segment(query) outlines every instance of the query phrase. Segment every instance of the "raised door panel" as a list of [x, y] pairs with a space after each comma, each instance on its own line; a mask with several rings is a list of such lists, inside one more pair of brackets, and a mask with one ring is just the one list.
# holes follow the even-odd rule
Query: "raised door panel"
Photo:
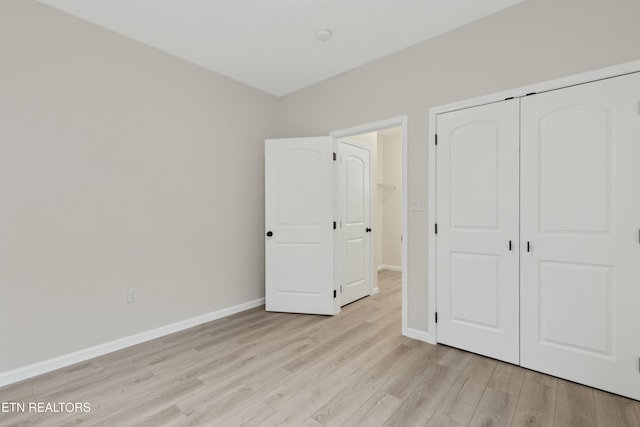
[[346, 206], [345, 216], [344, 220], [346, 224], [356, 226], [365, 226], [365, 209], [366, 211], [365, 203], [366, 191], [365, 184], [369, 179], [365, 166], [365, 161], [361, 158], [346, 154], [343, 160], [346, 177], [346, 198], [345, 202]]
[[614, 290], [612, 286], [613, 274], [613, 267], [548, 261], [541, 261], [539, 265], [540, 277], [539, 293], [540, 331], [540, 342], [547, 345], [585, 353], [591, 353], [596, 356], [612, 356], [613, 324], [614, 311], [611, 301]]
[[638, 160], [640, 156], [640, 91], [640, 74], [632, 74], [527, 97], [522, 100], [522, 125], [521, 130], [522, 170], [521, 237], [523, 241], [521, 263], [521, 360], [523, 366], [640, 400], [640, 375], [638, 368], [640, 349], [637, 328], [640, 323], [640, 266], [640, 207]]
[[437, 115], [438, 144], [437, 151], [437, 269], [436, 274], [437, 282], [438, 342], [514, 363], [519, 361], [519, 325], [518, 253], [518, 102], [514, 100]]
[[605, 233], [609, 231], [610, 225], [612, 186], [611, 174], [613, 166], [611, 162], [612, 142], [611, 128], [612, 112], [611, 107], [588, 105], [574, 105], [552, 111], [539, 118], [540, 164], [540, 231], [544, 233]]
[[501, 123], [496, 121], [477, 121], [465, 124], [450, 132], [449, 136], [450, 152], [449, 170], [450, 176], [450, 194], [451, 200], [450, 207], [451, 229], [457, 229], [472, 228], [476, 229], [495, 230], [499, 223], [498, 206], [498, 163], [500, 155], [499, 148], [499, 132]]
[[326, 162], [321, 161], [324, 153], [315, 150], [294, 148], [290, 150], [278, 153], [277, 160], [277, 174], [278, 198], [276, 207], [279, 224], [291, 226], [301, 225], [318, 226], [321, 221], [322, 210], [320, 205], [323, 201], [323, 193], [324, 189], [321, 181], [322, 169], [326, 167]]
[[500, 324], [500, 290], [501, 286], [500, 271], [500, 257], [495, 255], [456, 253], [452, 252], [450, 262], [451, 269], [450, 280], [450, 317], [451, 321], [461, 325], [467, 325], [473, 327], [492, 329], [499, 332]]

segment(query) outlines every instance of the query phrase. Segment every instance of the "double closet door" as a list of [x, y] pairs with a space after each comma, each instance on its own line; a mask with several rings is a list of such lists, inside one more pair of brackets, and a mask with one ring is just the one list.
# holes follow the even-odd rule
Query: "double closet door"
[[439, 342], [640, 400], [640, 90], [640, 73], [633, 74], [437, 115], [437, 181], [437, 338]]

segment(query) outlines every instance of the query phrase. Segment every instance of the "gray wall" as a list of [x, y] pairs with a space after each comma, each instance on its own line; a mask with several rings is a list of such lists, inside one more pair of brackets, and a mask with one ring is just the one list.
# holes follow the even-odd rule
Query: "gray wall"
[[[283, 98], [280, 136], [323, 135], [333, 131], [401, 115], [408, 114], [408, 197], [427, 196], [427, 154], [428, 108], [438, 105], [628, 61], [640, 59], [640, 24], [640, 0], [527, 0], [518, 5], [454, 31]], [[419, 331], [428, 331], [428, 320], [432, 314], [427, 312], [427, 241], [431, 237], [426, 212], [409, 212], [408, 236], [409, 240], [408, 326]]]
[[[1, 0], [0, 11], [0, 373], [71, 352], [263, 297], [264, 276], [263, 139], [276, 136], [278, 99], [29, 0]], [[126, 288], [139, 287], [139, 303], [126, 305]]]

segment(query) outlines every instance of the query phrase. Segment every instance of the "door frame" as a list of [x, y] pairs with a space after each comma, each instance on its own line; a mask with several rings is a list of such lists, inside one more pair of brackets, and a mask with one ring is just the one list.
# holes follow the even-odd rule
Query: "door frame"
[[[401, 290], [402, 296], [401, 307], [402, 315], [401, 319], [402, 323], [402, 334], [406, 336], [411, 336], [408, 326], [408, 312], [407, 314], [408, 300], [407, 288], [408, 280], [408, 214], [407, 210], [408, 202], [407, 192], [408, 176], [408, 159], [407, 155], [408, 149], [408, 116], [404, 115], [330, 132], [330, 136], [334, 137], [334, 148], [337, 150], [338, 139], [348, 139], [348, 137], [366, 133], [374, 132], [390, 128], [401, 127], [402, 143], [402, 249], [402, 275]], [[377, 288], [377, 275], [372, 274], [371, 281], [371, 286]], [[372, 249], [370, 257], [373, 257], [374, 253]], [[371, 262], [372, 270], [375, 263]], [[341, 269], [337, 266], [336, 271]], [[377, 188], [377, 185], [371, 188]]]
[[428, 230], [430, 234], [428, 240], [428, 274], [427, 278], [428, 298], [427, 304], [429, 323], [429, 339], [424, 341], [434, 344], [437, 342], [437, 329], [436, 316], [437, 310], [436, 299], [436, 271], [437, 267], [436, 252], [436, 240], [433, 235], [437, 221], [436, 210], [436, 193], [437, 189], [436, 172], [436, 139], [437, 131], [436, 126], [438, 114], [503, 101], [510, 98], [524, 97], [528, 94], [544, 92], [603, 79], [615, 77], [640, 71], [640, 60], [598, 69], [511, 89], [495, 93], [435, 107], [429, 108], [428, 135]]

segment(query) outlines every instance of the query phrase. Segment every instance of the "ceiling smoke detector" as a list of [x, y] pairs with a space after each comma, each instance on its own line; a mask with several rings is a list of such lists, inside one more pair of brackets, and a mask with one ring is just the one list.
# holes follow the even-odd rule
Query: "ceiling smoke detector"
[[317, 40], [323, 42], [329, 41], [333, 36], [331, 31], [327, 29], [320, 29], [322, 30], [318, 30], [315, 34]]

